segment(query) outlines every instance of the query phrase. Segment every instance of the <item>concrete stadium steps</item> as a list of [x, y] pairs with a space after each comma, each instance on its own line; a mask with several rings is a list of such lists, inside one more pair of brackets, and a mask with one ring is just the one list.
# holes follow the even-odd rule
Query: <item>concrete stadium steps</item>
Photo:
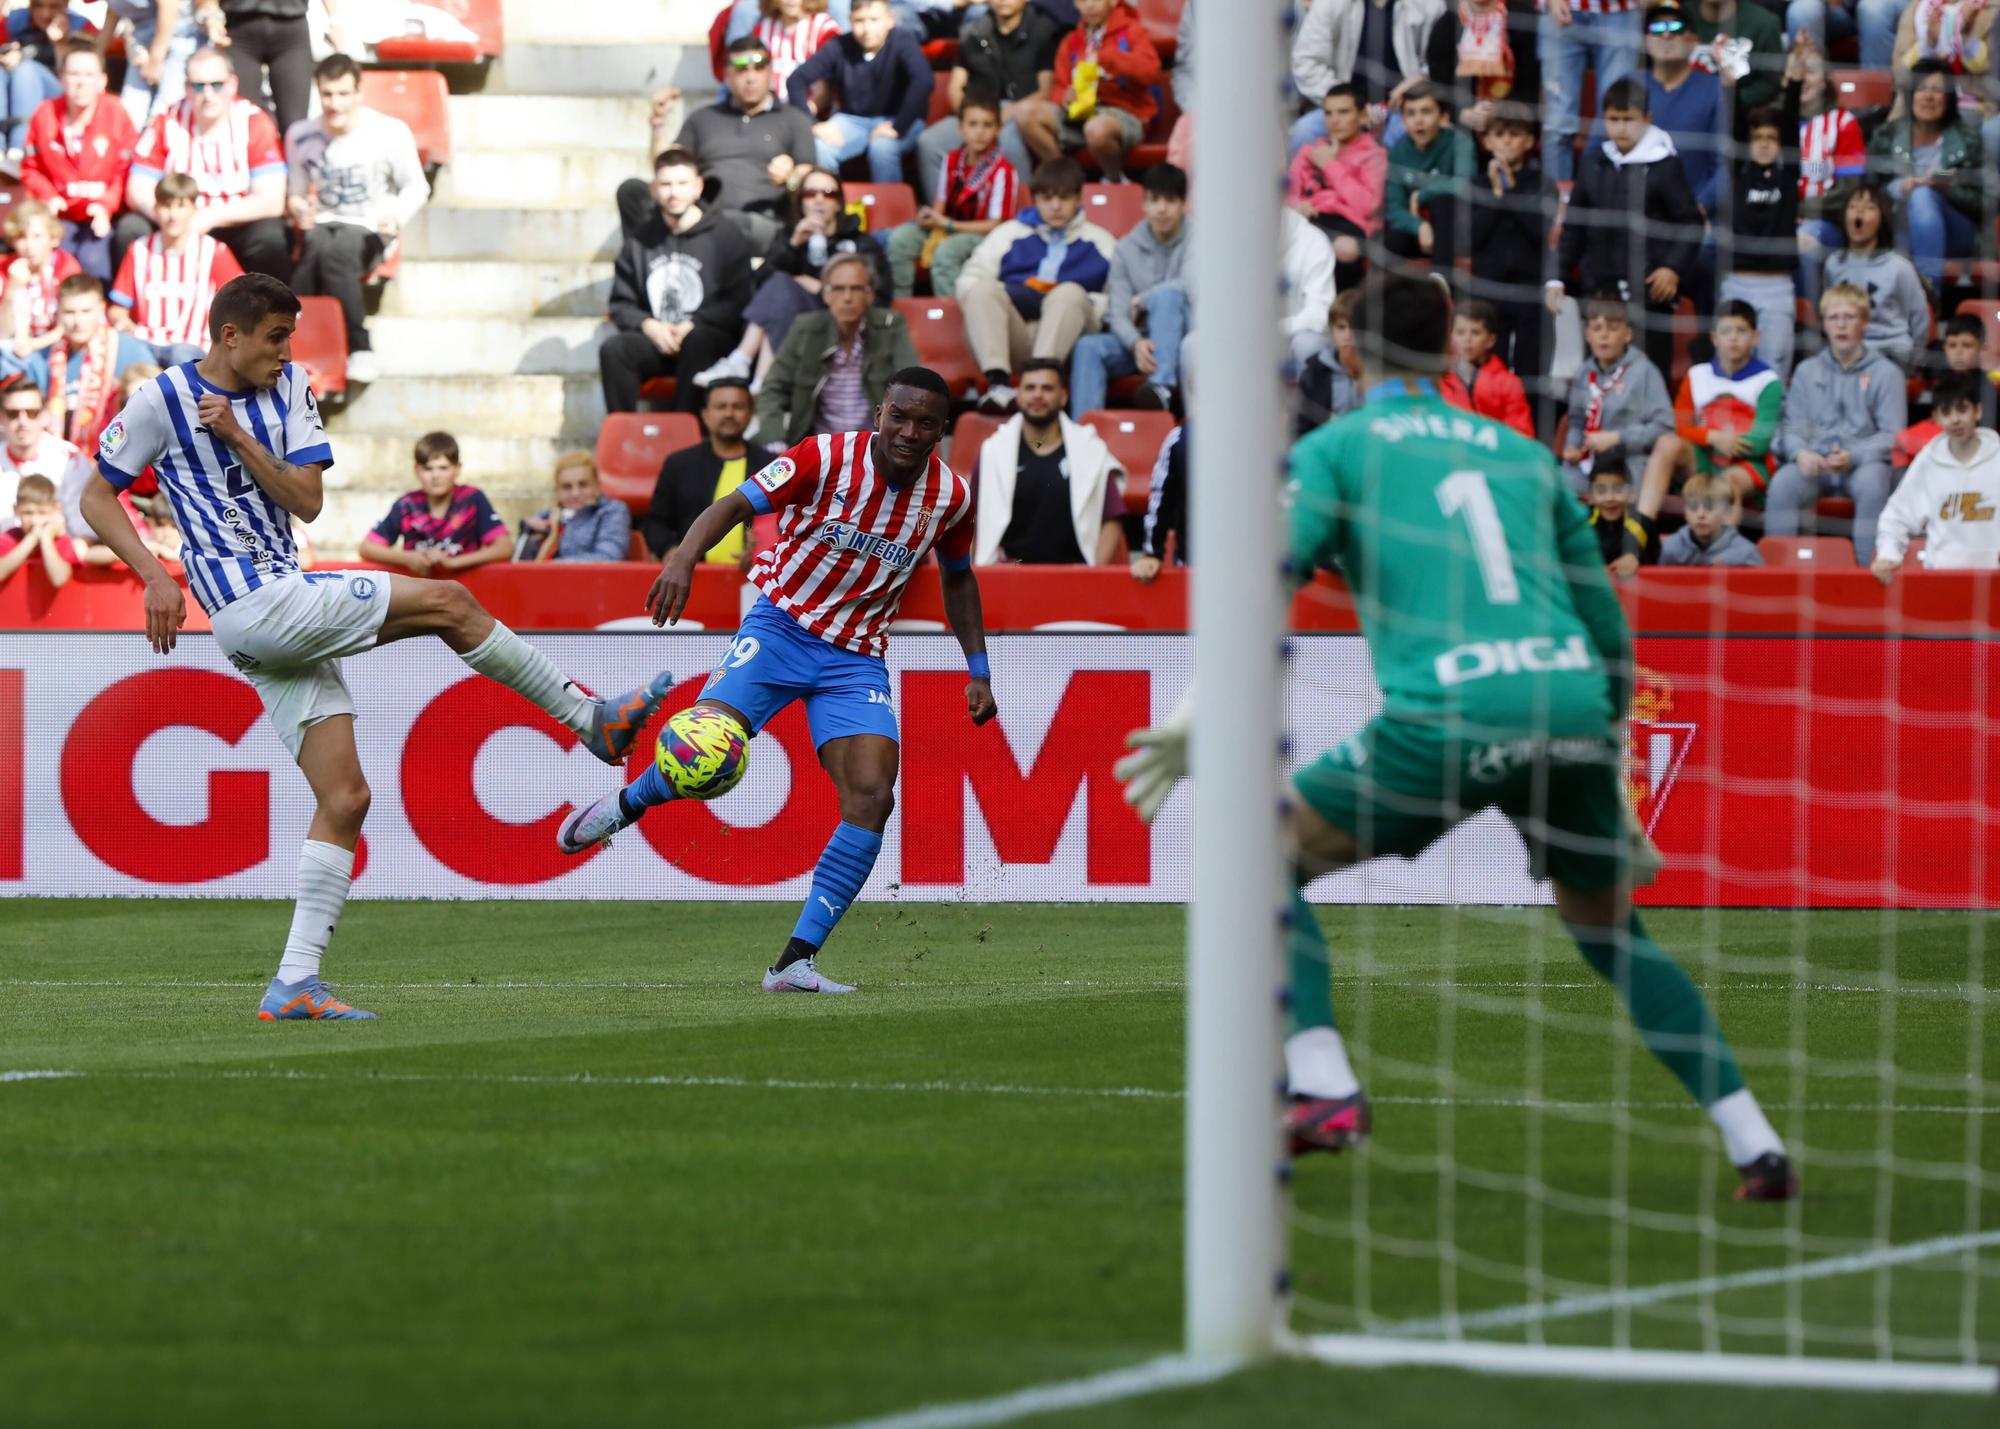
[[566, 210], [528, 205], [482, 208], [453, 206], [449, 201], [427, 206], [405, 232], [403, 250], [405, 259], [517, 261], [521, 262], [610, 261], [616, 256], [620, 233], [614, 190], [602, 193], [596, 206]]
[[403, 263], [400, 278], [383, 289], [379, 311], [382, 317], [447, 318], [504, 314], [531, 317], [600, 317], [607, 310], [612, 272], [611, 262], [558, 262], [442, 261], [421, 260]]
[[600, 148], [587, 152], [464, 150], [454, 147], [454, 159], [439, 175], [432, 200], [458, 209], [590, 209], [612, 204], [619, 184], [645, 172], [647, 157], [643, 144], [628, 148]]
[[596, 376], [452, 376], [385, 378], [367, 387], [351, 389], [346, 404], [329, 420], [336, 437], [381, 435], [403, 437], [435, 430], [512, 437], [577, 437], [580, 445], [590, 445], [605, 416], [601, 386]]
[[642, 147], [648, 133], [649, 101], [646, 95], [580, 96], [481, 93], [449, 96], [449, 115], [454, 151], [469, 150], [507, 153], [588, 151], [606, 143]]
[[652, 0], [636, 4], [562, 5], [549, 0], [508, 0], [504, 12], [508, 43], [495, 63], [490, 87], [502, 92], [591, 95], [642, 95], [660, 84], [690, 81], [675, 78], [691, 58], [700, 63], [700, 74], [707, 75], [705, 45], [714, 7], [708, 0]]
[[496, 316], [491, 318], [447, 318], [376, 317], [370, 324], [370, 333], [384, 377], [429, 377], [443, 375], [595, 375], [598, 371], [597, 350], [602, 333], [609, 326], [593, 317], [517, 318]]
[[[553, 458], [568, 448], [553, 435], [533, 436], [492, 435], [470, 428], [454, 432], [459, 444], [466, 482], [486, 489], [503, 482], [502, 490], [520, 490], [523, 480], [531, 480], [536, 495], [551, 491]], [[343, 431], [329, 434], [336, 464], [328, 479], [345, 468], [348, 477], [335, 489], [380, 491], [389, 498], [416, 487], [412, 449], [416, 438], [402, 435]]]

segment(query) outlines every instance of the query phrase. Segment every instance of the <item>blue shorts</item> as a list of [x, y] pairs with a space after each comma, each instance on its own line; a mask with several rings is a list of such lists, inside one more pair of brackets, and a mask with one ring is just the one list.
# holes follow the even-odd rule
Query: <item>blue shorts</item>
[[719, 701], [744, 716], [753, 736], [792, 701], [803, 698], [815, 749], [834, 739], [856, 735], [879, 735], [895, 741], [898, 736], [886, 664], [881, 658], [850, 652], [815, 635], [762, 596], [741, 622], [735, 639], [703, 689], [701, 699]]

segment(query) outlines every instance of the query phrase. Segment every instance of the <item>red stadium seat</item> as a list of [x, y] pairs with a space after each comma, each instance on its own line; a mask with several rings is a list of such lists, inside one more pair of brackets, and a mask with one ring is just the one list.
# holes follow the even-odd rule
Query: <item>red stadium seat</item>
[[375, 70], [364, 72], [361, 81], [361, 98], [366, 104], [407, 124], [414, 135], [420, 158], [427, 170], [449, 163], [451, 147], [446, 84], [442, 75], [432, 71]]
[[312, 389], [322, 397], [346, 392], [346, 365], [348, 353], [345, 318], [340, 304], [334, 297], [300, 297], [301, 310], [292, 341], [294, 360], [305, 367]]
[[950, 72], [949, 68], [934, 73], [933, 91], [925, 123], [934, 125], [951, 116], [953, 112], [949, 96]]
[[1872, 109], [1893, 104], [1895, 97], [1894, 75], [1888, 71], [1855, 69], [1834, 71], [1831, 76], [1837, 103], [1841, 108], [1853, 111]]
[[687, 413], [630, 414], [620, 413], [607, 416], [596, 441], [595, 458], [603, 492], [625, 503], [635, 516], [642, 516], [648, 508], [662, 463], [670, 454], [699, 443], [703, 438], [697, 418]]
[[1167, 437], [1178, 423], [1171, 413], [1152, 411], [1115, 411], [1098, 409], [1083, 414], [1082, 421], [1096, 429], [1127, 474], [1126, 494], [1128, 510], [1144, 510], [1153, 467], [1159, 451]]
[[975, 365], [965, 336], [962, 313], [954, 298], [895, 298], [893, 306], [906, 320], [920, 361], [943, 377], [950, 386], [955, 397], [964, 395], [980, 383], [981, 375]]
[[1084, 185], [1082, 203], [1085, 218], [1109, 231], [1114, 237], [1124, 237], [1143, 221], [1143, 192], [1140, 185], [1131, 183], [1109, 184], [1092, 182]]
[[649, 379], [642, 383], [639, 395], [642, 403], [654, 404], [655, 410], [664, 411], [672, 407], [677, 391], [677, 377], [668, 376]]
[[1816, 514], [1820, 519], [1838, 521], [1851, 521], [1855, 513], [1855, 504], [1852, 498], [1841, 496], [1820, 497], [1815, 506]]
[[929, 39], [923, 43], [922, 48], [928, 62], [933, 70], [948, 71], [955, 66], [959, 46], [956, 38]]
[[969, 478], [976, 474], [978, 454], [985, 441], [1006, 418], [969, 410], [958, 417], [952, 431], [949, 454], [949, 464], [953, 470]]
[[407, 37], [382, 39], [376, 46], [377, 59], [383, 66], [404, 64], [420, 67], [438, 64], [472, 64], [498, 57], [504, 44], [503, 0], [429, 0], [432, 4], [458, 19], [478, 37], [472, 42], [449, 41]]
[[1171, 64], [1175, 54], [1178, 29], [1184, 0], [1138, 0], [1137, 7], [1143, 28], [1152, 41], [1163, 62]]
[[384, 284], [395, 279], [400, 273], [401, 241], [399, 237], [389, 244], [382, 257], [371, 271], [365, 275], [364, 282], [371, 285]]
[[1956, 313], [1977, 316], [1985, 324], [1986, 338], [1982, 353], [1982, 365], [1989, 370], [2000, 366], [2000, 302], [1986, 300], [1968, 299], [1957, 305]]
[[1856, 564], [1852, 542], [1846, 538], [1766, 536], [1758, 542], [1758, 549], [1768, 566], [1811, 565], [1826, 570], [1853, 570]]
[[860, 206], [864, 216], [864, 226], [869, 233], [881, 233], [915, 218], [917, 209], [915, 194], [908, 184], [844, 183], [848, 207]]

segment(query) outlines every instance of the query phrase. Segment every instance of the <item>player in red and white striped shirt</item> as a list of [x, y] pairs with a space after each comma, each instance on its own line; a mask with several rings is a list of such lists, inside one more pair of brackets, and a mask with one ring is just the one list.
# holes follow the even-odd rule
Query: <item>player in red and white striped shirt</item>
[[[951, 406], [948, 385], [928, 368], [905, 368], [890, 379], [874, 430], [810, 437], [708, 508], [691, 526], [647, 596], [655, 625], [677, 622], [690, 593], [695, 562], [722, 537], [754, 516], [780, 513], [778, 542], [759, 555], [750, 576], [764, 595], [750, 611], [697, 703], [725, 714], [752, 736], [792, 702], [803, 699], [814, 743], [837, 789], [842, 817], [815, 870], [810, 894], [785, 951], [762, 979], [765, 991], [852, 992], [816, 970], [816, 953], [870, 876], [892, 808], [900, 750], [883, 650], [911, 573], [935, 545], [946, 614], [968, 660], [968, 715], [977, 726], [995, 715], [977, 585], [971, 567], [973, 501], [970, 485], [935, 455]], [[680, 796], [655, 764], [630, 785], [569, 816], [558, 833], [561, 849], [575, 855], [603, 843], [655, 806]]]
[[208, 349], [208, 310], [218, 289], [243, 271], [230, 251], [210, 235], [193, 233], [197, 192], [189, 175], [174, 173], [162, 178], [155, 198], [160, 230], [128, 248], [109, 296], [114, 324], [151, 345], [162, 366], [199, 359]]
[[770, 59], [773, 91], [782, 98], [792, 72], [823, 45], [840, 33], [840, 27], [826, 12], [825, 0], [763, 0], [761, 7], [763, 15], [752, 31], [764, 44]]

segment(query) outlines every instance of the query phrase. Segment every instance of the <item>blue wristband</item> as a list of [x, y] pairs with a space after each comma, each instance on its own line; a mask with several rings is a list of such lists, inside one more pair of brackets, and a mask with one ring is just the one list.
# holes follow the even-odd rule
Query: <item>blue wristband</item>
[[970, 654], [967, 658], [968, 674], [974, 678], [990, 680], [991, 675], [990, 664], [988, 657], [985, 652]]

